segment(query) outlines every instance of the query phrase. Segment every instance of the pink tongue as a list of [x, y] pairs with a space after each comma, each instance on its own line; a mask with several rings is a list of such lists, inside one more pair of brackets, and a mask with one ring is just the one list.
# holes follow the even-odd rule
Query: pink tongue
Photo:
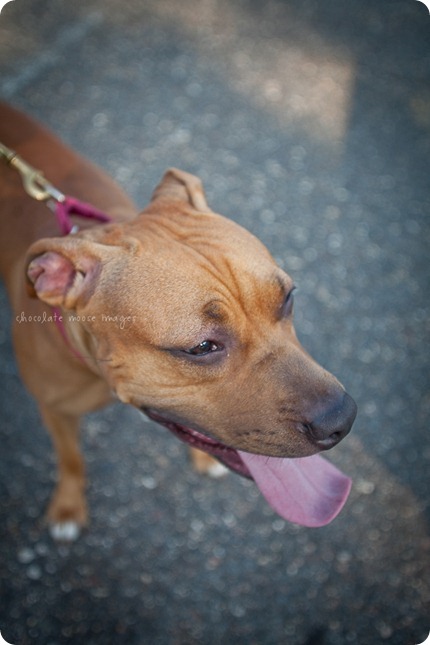
[[336, 517], [345, 503], [351, 488], [351, 480], [325, 459], [317, 455], [304, 458], [289, 459], [269, 457], [238, 451], [242, 459], [265, 498], [275, 511], [284, 518], [292, 522], [309, 527], [319, 527], [327, 524]]

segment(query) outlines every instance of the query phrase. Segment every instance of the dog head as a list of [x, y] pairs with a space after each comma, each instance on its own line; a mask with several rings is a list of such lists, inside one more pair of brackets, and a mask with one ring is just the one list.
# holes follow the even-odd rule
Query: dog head
[[83, 324], [96, 346], [97, 364], [121, 400], [170, 421], [194, 428], [237, 449], [274, 456], [302, 457], [332, 447], [349, 432], [356, 414], [355, 404], [337, 380], [314, 361], [299, 344], [293, 325], [293, 280], [278, 267], [264, 245], [251, 234], [235, 223], [209, 211], [199, 179], [180, 171], [170, 170], [156, 189], [152, 201], [136, 220], [126, 224], [95, 227], [78, 235], [39, 241], [32, 247], [28, 275], [35, 294], [49, 304], [63, 307], [90, 321]]

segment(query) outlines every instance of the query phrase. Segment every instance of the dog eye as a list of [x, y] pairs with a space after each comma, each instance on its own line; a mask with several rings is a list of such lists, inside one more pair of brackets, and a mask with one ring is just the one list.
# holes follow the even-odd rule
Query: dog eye
[[285, 317], [291, 315], [293, 310], [294, 301], [294, 297], [293, 292], [296, 291], [296, 287], [293, 287], [290, 291], [286, 296], [283, 303], [282, 308], [282, 316]]
[[185, 353], [194, 356], [201, 356], [205, 355], [219, 351], [223, 349], [223, 345], [210, 340], [205, 340], [197, 346], [185, 351]]

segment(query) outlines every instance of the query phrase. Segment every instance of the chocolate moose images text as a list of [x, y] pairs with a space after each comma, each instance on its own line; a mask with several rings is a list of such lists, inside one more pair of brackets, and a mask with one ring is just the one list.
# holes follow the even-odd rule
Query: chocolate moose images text
[[27, 314], [23, 311], [14, 318], [18, 324], [40, 324], [61, 323], [66, 320], [71, 323], [89, 323], [99, 321], [103, 323], [117, 325], [119, 329], [123, 329], [128, 325], [135, 324], [137, 320], [137, 316], [133, 315], [111, 315], [107, 314], [95, 315], [78, 315], [70, 313], [65, 315], [54, 310], [50, 313], [44, 312], [38, 315]]

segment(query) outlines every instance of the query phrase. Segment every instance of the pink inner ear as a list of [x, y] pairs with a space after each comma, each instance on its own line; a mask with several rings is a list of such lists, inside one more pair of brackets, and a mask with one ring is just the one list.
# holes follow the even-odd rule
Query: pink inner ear
[[75, 274], [75, 267], [67, 258], [55, 252], [47, 252], [33, 260], [28, 267], [27, 274], [32, 283], [39, 298], [51, 304], [60, 304], [70, 287], [72, 286]]

